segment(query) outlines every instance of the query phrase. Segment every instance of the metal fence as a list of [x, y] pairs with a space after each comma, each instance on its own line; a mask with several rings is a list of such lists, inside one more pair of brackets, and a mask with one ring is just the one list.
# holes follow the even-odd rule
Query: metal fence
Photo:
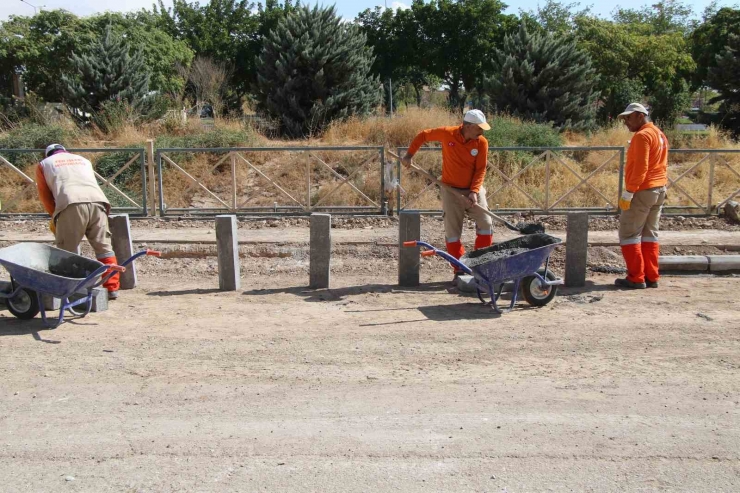
[[[359, 146], [355, 147], [281, 147], [259, 148], [161, 148], [156, 151], [155, 158], [158, 173], [160, 214], [211, 214], [221, 212], [263, 214], [302, 214], [319, 211], [382, 214], [387, 212], [384, 191], [385, 185], [383, 167], [385, 152], [383, 147]], [[182, 188], [183, 177], [188, 185]]]
[[[626, 149], [621, 147], [587, 147], [525, 148], [509, 147], [505, 148], [489, 148], [489, 158], [485, 185], [489, 207], [502, 213], [527, 212], [546, 214], [560, 214], [578, 210], [602, 214], [618, 214], [617, 202], [623, 188]], [[740, 149], [670, 149], [669, 153], [668, 180], [668, 199], [664, 209], [666, 214], [710, 215], [740, 194]], [[415, 208], [427, 213], [440, 213], [439, 207], [424, 209], [423, 204], [440, 204], [435, 185], [410, 171], [403, 169], [398, 161], [395, 178], [400, 185], [401, 192], [395, 197], [398, 210]], [[420, 162], [426, 153], [435, 157], [426, 161], [426, 168], [434, 173], [441, 170], [441, 148], [421, 148], [414, 158]], [[406, 148], [400, 147], [397, 154], [404, 155]], [[513, 171], [509, 174], [505, 173], [506, 168]]]
[[[68, 151], [88, 158], [92, 162], [96, 178], [111, 204], [114, 212], [148, 216], [147, 198], [146, 155], [143, 148], [99, 148], [77, 149], [70, 148]], [[0, 149], [0, 215], [13, 215], [17, 214], [30, 215], [38, 214], [46, 215], [38, 198], [34, 166], [43, 159], [44, 149]]]
[[[621, 190], [625, 152], [624, 147], [502, 147], [489, 149], [485, 184], [487, 201], [490, 208], [504, 213], [527, 212], [558, 214], [576, 210], [606, 214], [615, 212]], [[396, 206], [398, 210], [414, 208], [427, 213], [439, 213], [439, 206], [429, 210], [425, 205], [439, 205], [436, 186], [413, 172], [403, 169], [398, 159], [395, 178], [401, 191], [396, 196]], [[433, 173], [441, 174], [441, 148], [421, 148], [414, 159]], [[408, 148], [398, 147], [398, 156], [403, 155]]]
[[[125, 212], [135, 215], [157, 215], [155, 197], [159, 199], [159, 215], [233, 213], [296, 215], [322, 211], [343, 214], [388, 214], [389, 206], [397, 211], [413, 208], [426, 213], [439, 213], [441, 205], [435, 184], [401, 167], [400, 161], [386, 163], [384, 148], [378, 146], [234, 148], [161, 148], [154, 152], [150, 144], [148, 169], [145, 148], [68, 149], [91, 159], [97, 178], [116, 212]], [[485, 183], [489, 208], [503, 213], [524, 212], [559, 214], [577, 210], [601, 214], [617, 214], [616, 204], [622, 189], [626, 150], [622, 147], [563, 147], [553, 148], [508, 147], [489, 149], [487, 173]], [[671, 149], [669, 156], [667, 214], [709, 215], [740, 194], [740, 149]], [[37, 195], [33, 165], [43, 158], [43, 149], [0, 149], [0, 215], [44, 214]], [[415, 156], [416, 162], [437, 176], [441, 174], [441, 148], [423, 148]], [[398, 154], [403, 155], [407, 148], [398, 147]]]
[[718, 200], [716, 208], [720, 209], [729, 201], [740, 195], [740, 188], [737, 188], [740, 183], [740, 149], [670, 149], [669, 154], [668, 185], [668, 204], [664, 209], [668, 212], [711, 215], [715, 210], [715, 200]]

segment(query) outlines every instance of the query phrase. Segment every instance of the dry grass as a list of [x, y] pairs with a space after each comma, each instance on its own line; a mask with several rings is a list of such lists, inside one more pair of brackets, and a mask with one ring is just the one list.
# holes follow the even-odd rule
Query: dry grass
[[[264, 151], [240, 154], [251, 164], [237, 158], [235, 168], [237, 205], [241, 207], [305, 206], [309, 201], [312, 206], [379, 206], [385, 194], [381, 190], [381, 165], [375, 152], [337, 151], [304, 152]], [[489, 206], [493, 209], [540, 209], [547, 205], [558, 208], [581, 207], [602, 209], [616, 203], [619, 177], [619, 155], [613, 151], [565, 151], [556, 153], [492, 152], [485, 185], [489, 194]], [[353, 118], [333, 124], [320, 140], [278, 141], [257, 137], [254, 145], [267, 147], [372, 145], [389, 147], [406, 146], [421, 129], [458, 123], [460, 117], [438, 108], [425, 110], [410, 109], [390, 119], [385, 117]], [[128, 125], [119, 129], [115, 137], [94, 132], [82, 133], [73, 145], [79, 147], [120, 147], [137, 145], [165, 134], [172, 136], [199, 136], [204, 130], [199, 121], [192, 119], [185, 125], [173, 125], [167, 122], [142, 126]], [[230, 207], [234, 199], [230, 157], [219, 163], [225, 155], [216, 153], [182, 154], [169, 156]], [[169, 208], [224, 208], [223, 204], [171, 166], [165, 166], [163, 177], [165, 202]], [[8, 168], [0, 167], [0, 194], [4, 211], [41, 212], [34, 189]], [[740, 173], [739, 153], [713, 156], [715, 181], [711, 201], [716, 204], [729, 198], [740, 186], [740, 179], [730, 168]], [[403, 188], [402, 207], [439, 210], [440, 200], [435, 186], [420, 194], [429, 184], [422, 178], [403, 169], [401, 179]], [[569, 133], [564, 136], [567, 146], [600, 147], [624, 147], [632, 136], [622, 125], [616, 125], [588, 135]], [[740, 145], [714, 128], [702, 135], [668, 134], [673, 148], [696, 149], [740, 149]], [[703, 206], [709, 201], [709, 177], [712, 159], [707, 159], [683, 177], [677, 184]], [[671, 154], [669, 175], [675, 179], [698, 163], [706, 153]], [[417, 162], [437, 175], [441, 173], [441, 154], [436, 150], [417, 154]], [[697, 206], [675, 187], [669, 195], [669, 206]], [[218, 120], [215, 128], [236, 132], [245, 128], [240, 121]], [[134, 176], [126, 183], [116, 183], [131, 190], [140, 189], [140, 177]], [[394, 209], [396, 196], [386, 196]], [[17, 200], [12, 205], [8, 201], [17, 194]], [[593, 173], [587, 183], [580, 182]], [[25, 171], [32, 174], [30, 165]]]

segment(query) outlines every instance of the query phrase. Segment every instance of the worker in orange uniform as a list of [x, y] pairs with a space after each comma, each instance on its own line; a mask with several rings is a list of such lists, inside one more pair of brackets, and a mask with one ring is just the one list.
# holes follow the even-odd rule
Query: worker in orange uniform
[[[39, 195], [45, 209], [52, 217], [50, 228], [55, 235], [55, 244], [58, 248], [74, 253], [79, 253], [79, 247], [83, 236], [87, 238], [95, 253], [97, 260], [106, 265], [116, 265], [117, 261], [112, 246], [108, 218], [110, 204], [97, 182], [91, 162], [83, 157], [69, 153], [61, 144], [53, 144], [46, 147], [45, 156], [36, 169], [36, 181]], [[118, 273], [105, 282], [104, 286], [108, 291], [109, 299], [117, 299], [120, 285]]]
[[625, 188], [619, 201], [621, 211], [619, 229], [620, 246], [627, 266], [627, 278], [614, 281], [617, 286], [632, 289], [657, 288], [659, 279], [659, 245], [658, 240], [659, 222], [663, 205], [666, 199], [668, 142], [663, 132], [650, 121], [646, 107], [637, 103], [631, 103], [619, 116], [630, 131], [635, 133], [629, 145], [625, 170]]
[[[410, 167], [412, 158], [424, 143], [433, 141], [442, 143], [442, 173], [441, 182], [453, 188], [451, 191], [442, 186], [441, 191], [447, 253], [459, 259], [465, 252], [461, 239], [465, 213], [476, 221], [476, 230], [475, 249], [485, 248], [492, 244], [492, 219], [480, 209], [472, 207], [476, 204], [487, 210], [486, 190], [483, 186], [487, 165], [488, 143], [482, 133], [490, 128], [483, 113], [479, 110], [470, 110], [465, 114], [461, 125], [423, 130], [413, 140], [402, 160], [405, 167]], [[460, 274], [456, 270], [455, 277]]]

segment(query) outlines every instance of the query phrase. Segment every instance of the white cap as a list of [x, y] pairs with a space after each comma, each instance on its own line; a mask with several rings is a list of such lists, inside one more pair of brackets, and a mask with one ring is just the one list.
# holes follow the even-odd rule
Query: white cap
[[486, 130], [490, 130], [490, 125], [486, 122], [486, 118], [484, 114], [479, 110], [475, 109], [469, 111], [465, 113], [463, 121], [469, 123], [477, 124], [481, 129]]
[[635, 112], [644, 113], [642, 114], [649, 115], [648, 111], [642, 104], [636, 103], [630, 103], [627, 107], [624, 112], [618, 115], [618, 118], [623, 118]]
[[52, 144], [48, 146], [47, 147], [45, 151], [45, 157], [49, 157], [50, 154], [56, 151], [66, 151], [66, 149], [60, 144]]

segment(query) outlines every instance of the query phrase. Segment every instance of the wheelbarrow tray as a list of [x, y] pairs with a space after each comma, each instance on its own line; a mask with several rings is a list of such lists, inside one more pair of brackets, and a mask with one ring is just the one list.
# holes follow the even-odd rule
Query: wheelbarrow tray
[[58, 298], [66, 298], [78, 292], [84, 293], [98, 283], [105, 272], [104, 263], [46, 245], [33, 243], [20, 243], [0, 250], [0, 264], [6, 269], [17, 284], [40, 293], [48, 294]]
[[[561, 243], [561, 239], [545, 234], [534, 234], [520, 237], [467, 253], [459, 261], [469, 267], [476, 279], [483, 282], [481, 287], [488, 285], [496, 285], [506, 281], [518, 279], [533, 275], [543, 265], [557, 245]], [[484, 256], [493, 256], [490, 254], [502, 253], [513, 249], [526, 249], [526, 251], [510, 256], [501, 256], [487, 262], [480, 263], [474, 262]]]

